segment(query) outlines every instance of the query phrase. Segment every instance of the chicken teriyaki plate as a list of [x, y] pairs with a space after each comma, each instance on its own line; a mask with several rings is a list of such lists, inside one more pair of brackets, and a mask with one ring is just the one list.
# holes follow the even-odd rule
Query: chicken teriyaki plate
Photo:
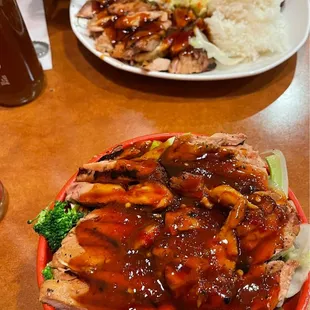
[[34, 228], [41, 236], [38, 259], [39, 263], [40, 301], [57, 309], [144, 309], [174, 310], [179, 309], [226, 309], [235, 310], [250, 309], [273, 310], [286, 305], [298, 294], [298, 309], [304, 309], [308, 299], [307, 279], [309, 270], [309, 227], [300, 208], [288, 196], [288, 186], [285, 160], [281, 152], [274, 150], [261, 155], [245, 142], [245, 134], [227, 134], [219, 133], [211, 136], [186, 134], [151, 136], [123, 144], [83, 165], [59, 194], [53, 208], [44, 209], [34, 221]]
[[[301, 0], [297, 2], [277, 0], [263, 0], [251, 2], [244, 0], [230, 1], [224, 0], [71, 0], [70, 17], [72, 29], [80, 41], [93, 53], [111, 65], [124, 70], [140, 74], [169, 79], [194, 80], [211, 80], [235, 78], [253, 75], [266, 71], [278, 65], [294, 54], [303, 44], [308, 36], [309, 28], [309, 4], [307, 0]], [[295, 16], [299, 16], [298, 28], [295, 22]]]

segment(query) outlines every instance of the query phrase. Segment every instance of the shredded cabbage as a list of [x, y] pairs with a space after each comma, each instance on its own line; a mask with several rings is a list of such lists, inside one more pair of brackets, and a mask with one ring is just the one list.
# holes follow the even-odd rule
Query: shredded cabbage
[[231, 58], [216, 46], [209, 41], [208, 40], [206, 36], [202, 33], [198, 27], [195, 27], [194, 31], [195, 35], [195, 37], [190, 38], [189, 42], [194, 48], [203, 49], [208, 52], [208, 57], [211, 58], [215, 58], [216, 60], [224, 65], [229, 65], [229, 66], [238, 64], [239, 63], [244, 59], [240, 57], [236, 58]]
[[310, 224], [301, 224], [299, 233], [294, 242], [294, 246], [283, 254], [282, 257], [286, 260], [294, 260], [299, 262], [300, 266], [296, 270], [291, 281], [289, 289], [286, 298], [290, 298], [296, 294], [300, 291], [303, 284], [306, 280], [310, 271]]

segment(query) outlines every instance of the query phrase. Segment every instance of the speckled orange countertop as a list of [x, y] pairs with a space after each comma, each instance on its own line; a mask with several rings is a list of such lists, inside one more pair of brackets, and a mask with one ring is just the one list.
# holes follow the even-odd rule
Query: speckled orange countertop
[[309, 42], [295, 55], [283, 64], [268, 72], [255, 77], [230, 81], [186, 83], [155, 79], [134, 75], [114, 69], [91, 54], [79, 43], [70, 29], [68, 15], [68, 3], [63, 1], [48, 24], [53, 54], [53, 70], [46, 72], [46, 87], [38, 99], [32, 103], [18, 108], [0, 108], [0, 178], [9, 192], [9, 205], [7, 214], [0, 224], [0, 310], [41, 310], [35, 274], [37, 237], [25, 221], [32, 218], [53, 199], [64, 183], [77, 169], [83, 163], [107, 147], [136, 136], [158, 132], [192, 132], [210, 134], [221, 131], [228, 132], [245, 132], [248, 136], [248, 143], [262, 151], [271, 148], [281, 149], [286, 156], [289, 172], [290, 185], [299, 199], [309, 218]]

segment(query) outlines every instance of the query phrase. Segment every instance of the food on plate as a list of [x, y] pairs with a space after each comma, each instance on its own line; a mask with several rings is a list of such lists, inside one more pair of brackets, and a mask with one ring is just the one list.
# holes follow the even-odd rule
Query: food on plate
[[77, 17], [85, 19], [89, 19], [87, 27], [90, 35], [95, 41], [95, 47], [98, 51], [129, 64], [150, 71], [167, 71], [174, 74], [188, 74], [199, 73], [215, 69], [217, 63], [230, 66], [245, 62], [256, 61], [260, 56], [275, 53], [280, 53], [286, 49], [287, 31], [281, 10], [281, 0], [263, 0], [252, 2], [245, 0], [232, 1], [228, 0], [160, 0], [151, 1], [137, 0], [88, 0], [78, 12]]
[[[156, 309], [166, 310], [181, 309], [241, 310], [245, 309], [272, 310], [282, 306], [286, 299], [299, 292], [309, 272], [309, 225], [301, 223], [294, 205], [286, 195], [286, 174], [280, 169], [286, 169], [279, 151], [270, 151], [264, 160], [252, 147], [245, 143], [245, 134], [229, 134], [219, 133], [211, 136], [181, 135], [163, 141], [148, 141], [134, 143], [126, 147], [119, 146], [93, 163], [86, 164], [81, 167], [74, 181], [67, 187], [64, 202], [56, 202], [54, 209], [44, 211], [38, 220], [36, 231], [45, 236], [54, 256], [43, 271], [44, 281], [40, 289], [40, 300], [58, 309], [139, 309], [143, 310]], [[52, 214], [56, 224], [65, 218], [65, 226], [50, 227]], [[63, 241], [58, 244], [59, 230], [63, 232]], [[57, 239], [57, 248], [53, 239], [54, 234]], [[275, 179], [281, 184], [274, 184]]]

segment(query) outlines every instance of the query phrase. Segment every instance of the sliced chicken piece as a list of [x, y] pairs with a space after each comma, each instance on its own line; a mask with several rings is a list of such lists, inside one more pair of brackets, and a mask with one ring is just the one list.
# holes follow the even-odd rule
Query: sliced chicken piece
[[299, 266], [299, 262], [292, 260], [290, 260], [286, 262], [280, 261], [273, 261], [268, 263], [267, 266], [267, 273], [272, 274], [276, 274], [280, 273], [280, 282], [279, 280], [280, 291], [278, 295], [278, 302], [277, 307], [281, 307], [283, 304], [290, 286], [291, 281], [296, 268]]
[[129, 174], [127, 175], [134, 174], [140, 177], [146, 177], [154, 171], [158, 164], [153, 160], [140, 161], [123, 159], [119, 159], [117, 160], [110, 160], [84, 164], [82, 169], [84, 169], [99, 172], [107, 172], [114, 171], [114, 173], [125, 174]]
[[62, 245], [60, 249], [57, 250], [53, 256], [53, 259], [50, 265], [51, 265], [52, 268], [63, 269], [68, 269], [70, 260], [76, 257], [78, 257], [85, 252], [83, 248], [80, 246], [76, 236], [75, 229], [74, 227], [64, 239], [62, 242]]
[[134, 243], [133, 248], [136, 250], [142, 248], [149, 248], [154, 242], [156, 237], [159, 235], [160, 231], [160, 226], [156, 224], [151, 224], [144, 228], [140, 231], [139, 230], [138, 235]]
[[114, 45], [114, 50], [112, 51], [111, 56], [117, 59], [126, 59], [130, 60], [133, 54], [134, 54], [133, 51], [131, 56], [125, 58], [124, 56], [125, 50], [125, 44], [122, 42], [117, 42], [115, 46]]
[[169, 287], [177, 298], [181, 295], [185, 293], [187, 289], [191, 287], [195, 282], [195, 278], [192, 274], [192, 269], [185, 267], [187, 266], [182, 266], [181, 268], [173, 266], [174, 265], [167, 265], [165, 269], [165, 278]]
[[161, 40], [160, 35], [158, 34], [154, 34], [154, 35], [143, 37], [139, 40], [134, 43], [132, 47], [136, 50], [136, 53], [145, 52], [150, 52], [152, 51], [160, 44]]
[[[111, 235], [117, 226], [119, 224], [123, 223], [125, 217], [109, 210], [109, 208], [102, 209], [99, 209], [92, 212], [78, 222], [77, 227], [74, 227], [63, 240], [61, 246], [54, 254], [50, 266], [59, 270], [67, 270], [69, 269], [75, 271], [74, 264], [74, 259], [80, 257], [85, 254], [85, 249], [81, 246], [76, 234], [76, 230], [83, 228], [84, 225], [97, 227], [99, 229], [98, 221], [102, 221], [107, 222], [103, 225], [105, 230], [106, 231], [98, 230], [97, 235], [102, 234], [110, 239], [101, 238], [101, 250], [97, 249], [97, 256], [88, 257], [87, 261], [88, 265], [84, 268], [92, 268], [103, 264], [107, 261], [111, 259], [115, 252], [119, 250], [115, 245], [126, 233], [122, 227], [118, 230], [117, 234]], [[91, 234], [91, 230], [89, 230], [89, 240], [95, 240], [96, 236]], [[111, 221], [115, 224], [111, 230]], [[87, 244], [83, 240], [83, 245]], [[112, 239], [116, 241], [111, 243]], [[100, 256], [98, 254], [100, 250]]]
[[183, 28], [185, 27], [189, 24], [195, 21], [197, 18], [194, 12], [190, 9], [182, 7], [177, 7], [173, 12], [173, 18], [177, 27], [179, 28]]
[[152, 51], [144, 53], [140, 53], [134, 56], [134, 60], [139, 63], [142, 63], [146, 61], [151, 61], [159, 57], [162, 57], [166, 55], [167, 53], [171, 43], [163, 41]]
[[156, 180], [165, 181], [167, 178], [166, 174], [163, 168], [154, 160], [150, 159], [141, 161], [133, 160], [120, 159], [118, 160], [102, 161], [83, 165], [79, 170], [76, 181], [80, 182], [103, 183], [114, 183], [127, 184], [134, 181], [150, 179], [148, 180]]
[[119, 16], [125, 15], [129, 13], [142, 12], [146, 12], [153, 11], [158, 9], [158, 5], [149, 3], [139, 0], [132, 0], [134, 1], [129, 1], [117, 2], [113, 4], [111, 4], [108, 8], [109, 13], [111, 14], [115, 14]]
[[82, 18], [90, 19], [93, 18], [96, 12], [99, 11], [100, 7], [100, 3], [94, 0], [89, 0], [91, 1], [88, 1], [83, 5], [79, 11], [76, 16]]
[[[247, 194], [259, 190], [266, 190], [268, 187], [268, 174], [266, 169], [262, 169], [245, 162], [240, 161], [236, 157], [239, 151], [238, 144], [244, 143], [245, 137], [243, 134], [231, 135], [223, 134], [219, 134], [210, 137], [204, 136], [195, 136], [187, 134], [176, 138], [173, 144], [160, 158], [160, 162], [165, 168], [170, 177], [180, 178], [181, 174], [185, 172], [202, 176], [204, 186], [210, 189], [219, 185], [228, 184], [243, 194]], [[235, 148], [226, 149], [230, 146], [235, 146]], [[174, 183], [178, 182], [175, 178]], [[183, 182], [181, 179], [179, 183]]]
[[[239, 281], [237, 296], [239, 300], [246, 300], [245, 305], [246, 305], [245, 309], [265, 310], [270, 309], [275, 309], [277, 304], [278, 298], [280, 278], [280, 274], [278, 270], [274, 270], [274, 272], [270, 273], [265, 263], [260, 265], [252, 265], [248, 271], [243, 275], [239, 275]], [[233, 300], [231, 304], [234, 304]], [[238, 309], [238, 306], [235, 308]]]
[[97, 50], [103, 53], [111, 53], [113, 49], [113, 47], [111, 42], [107, 35], [103, 32], [96, 40], [95, 42], [95, 46]]
[[[257, 205], [262, 211], [261, 218], [269, 229], [269, 232], [274, 234], [273, 238], [267, 237], [270, 238], [270, 251], [273, 251], [271, 255], [277, 254], [292, 247], [293, 243], [299, 232], [300, 228], [300, 221], [296, 211], [285, 197], [279, 195], [275, 192], [269, 191], [264, 192], [256, 192], [249, 196], [249, 200]], [[264, 253], [267, 253], [267, 244], [264, 242], [265, 249]], [[252, 216], [253, 218], [257, 217], [254, 212]], [[280, 237], [281, 239], [275, 242], [275, 239]], [[249, 213], [249, 222], [251, 217]], [[258, 240], [262, 239], [262, 234], [261, 236]], [[256, 233], [252, 231], [251, 234]], [[273, 242], [273, 247], [271, 247]]]
[[215, 236], [213, 249], [215, 250], [217, 261], [218, 264], [222, 267], [233, 270], [235, 267], [239, 252], [239, 247], [237, 237], [235, 232], [235, 228], [242, 222], [245, 216], [246, 206], [246, 199], [243, 197], [238, 199], [229, 214], [219, 233]]
[[88, 292], [89, 288], [87, 284], [78, 279], [74, 279], [69, 281], [61, 280], [48, 280], [43, 283], [40, 289], [40, 295], [39, 299], [42, 303], [46, 303], [53, 307], [57, 309], [70, 310], [87, 310], [87, 308], [77, 302], [77, 297], [78, 297]]
[[105, 15], [105, 12], [102, 12], [101, 17], [99, 14], [89, 21], [87, 28], [88, 29], [90, 33], [94, 33], [101, 32], [105, 31], [105, 27], [107, 24], [115, 19], [115, 16], [109, 16]]
[[244, 163], [252, 166], [258, 169], [261, 169], [265, 171], [267, 166], [266, 162], [260, 157], [259, 152], [254, 150], [252, 146], [246, 144], [242, 144], [234, 147], [226, 147], [227, 150], [231, 149], [232, 150], [236, 153], [236, 159]]
[[143, 12], [145, 11], [139, 11], [141, 12], [130, 13], [126, 15], [119, 17], [116, 21], [114, 27], [117, 29], [124, 29], [141, 27], [144, 24], [158, 19], [161, 21], [166, 21], [168, 20], [168, 16], [167, 12], [161, 11], [149, 11]]
[[199, 228], [201, 226], [198, 219], [197, 220], [197, 215], [195, 212], [195, 208], [191, 207], [182, 207], [177, 210], [178, 211], [172, 212], [167, 212], [165, 216], [165, 225], [169, 230], [172, 235], [176, 235], [179, 231], [185, 231]]
[[209, 59], [207, 53], [199, 50], [193, 50], [192, 52], [186, 53], [181, 54], [174, 58], [171, 63], [169, 67], [169, 72], [175, 74], [187, 74], [200, 73], [212, 70], [216, 67], [216, 63], [213, 59]]
[[124, 188], [120, 185], [114, 184], [99, 184], [97, 183], [93, 184], [85, 182], [77, 182], [79, 183], [74, 183], [68, 188], [67, 193], [66, 200], [79, 202], [86, 205], [90, 205], [95, 206], [99, 204], [107, 204], [111, 202], [117, 202], [126, 203], [126, 192]]
[[154, 247], [152, 251], [152, 254], [161, 259], [170, 260], [172, 260], [174, 256], [174, 254], [173, 250], [169, 249], [170, 248]]
[[154, 182], [146, 182], [133, 186], [129, 188], [127, 197], [129, 202], [134, 204], [141, 205], [151, 205], [153, 208], [153, 210], [161, 209], [165, 208], [171, 204], [173, 199], [173, 196], [169, 189], [162, 184]]
[[244, 143], [246, 139], [246, 135], [242, 134], [243, 133], [233, 134], [218, 133], [211, 136], [198, 136], [189, 134], [185, 134], [176, 138], [173, 144], [170, 148], [168, 153], [169, 155], [169, 160], [174, 161], [181, 161], [196, 160], [208, 152], [214, 152], [218, 150], [222, 147], [233, 146], [237, 146]]
[[67, 193], [66, 200], [75, 201], [84, 205], [93, 206], [111, 203], [111, 202], [115, 202], [124, 204], [149, 205], [155, 210], [164, 208], [171, 204], [173, 196], [169, 189], [162, 184], [155, 182], [148, 181], [143, 183], [132, 186], [126, 191], [122, 186], [115, 184], [104, 184], [94, 183], [94, 184], [83, 182], [74, 183], [68, 188]]
[[171, 62], [169, 59], [165, 58], [157, 58], [143, 66], [144, 69], [148, 71], [168, 71], [169, 66]]
[[204, 194], [204, 177], [201, 175], [195, 175], [191, 173], [185, 172], [180, 175], [180, 176], [176, 177], [172, 177], [170, 180], [170, 186], [178, 193], [184, 195], [184, 196], [193, 198], [202, 199], [202, 198]]
[[246, 204], [246, 206], [252, 209], [257, 209], [258, 207], [252, 203], [247, 200], [242, 194], [230, 186], [228, 185], [221, 185], [209, 190], [205, 189], [210, 199], [216, 203], [220, 204], [223, 206], [227, 207], [231, 207], [235, 205], [240, 200], [244, 200]]
[[292, 211], [288, 213], [288, 221], [283, 230], [283, 247], [281, 248], [276, 249], [276, 253], [287, 250], [293, 246], [294, 241], [299, 233], [300, 229], [300, 220], [296, 212], [297, 211]]
[[152, 143], [152, 141], [147, 140], [149, 141], [137, 142], [125, 148], [121, 145], [120, 145], [116, 147], [110, 152], [109, 152], [101, 157], [98, 161], [110, 160], [115, 159], [130, 159], [132, 158], [141, 156], [146, 153], [149, 149]]
[[247, 206], [247, 201], [244, 197], [240, 197], [235, 203], [226, 220], [224, 224], [221, 229], [220, 235], [225, 235], [226, 232], [233, 229], [237, 228], [238, 225], [241, 224], [245, 217], [246, 210]]
[[255, 203], [258, 208], [254, 209], [247, 209], [243, 223], [236, 228], [237, 234], [242, 252], [247, 255], [250, 263], [255, 264], [259, 264], [271, 259], [276, 254], [291, 247], [299, 231], [299, 220], [295, 210], [290, 211], [289, 203], [277, 204], [275, 200], [266, 192], [258, 192], [251, 194], [248, 198], [250, 202]]

